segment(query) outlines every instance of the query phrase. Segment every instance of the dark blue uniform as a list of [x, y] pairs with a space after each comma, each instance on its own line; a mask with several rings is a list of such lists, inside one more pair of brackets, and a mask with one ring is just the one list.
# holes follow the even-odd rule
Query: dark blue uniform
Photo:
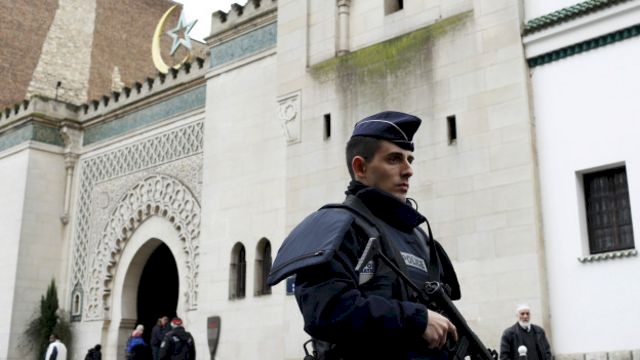
[[[368, 237], [364, 230], [355, 223], [355, 216], [352, 212], [335, 208], [323, 208], [309, 216], [291, 232], [278, 252], [269, 280], [272, 285], [292, 274], [296, 274], [295, 295], [304, 319], [305, 331], [315, 338], [334, 344], [334, 350], [341, 359], [436, 359], [442, 357], [442, 352], [428, 348], [428, 344], [422, 337], [427, 325], [427, 307], [417, 302], [417, 297], [395, 273], [381, 261], [368, 263], [361, 273], [356, 272], [356, 265], [366, 246]], [[417, 284], [421, 285], [426, 280], [443, 282], [452, 289], [451, 297], [457, 300], [460, 296], [458, 282], [452, 266], [445, 252], [435, 241], [427, 240], [426, 233], [417, 227], [427, 220], [409, 205], [382, 191], [352, 181], [347, 194], [355, 196], [377, 217], [384, 228], [379, 230], [386, 242], [393, 242], [393, 246], [381, 249]]]
[[185, 330], [181, 325], [166, 333], [159, 350], [159, 359], [164, 360], [196, 360], [196, 352], [194, 340], [191, 334]]

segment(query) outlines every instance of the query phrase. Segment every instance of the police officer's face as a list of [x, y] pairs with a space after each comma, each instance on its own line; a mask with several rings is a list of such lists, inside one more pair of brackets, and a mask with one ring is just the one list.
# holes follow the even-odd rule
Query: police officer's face
[[414, 158], [411, 151], [403, 149], [396, 145], [388, 141], [382, 140], [378, 150], [371, 161], [367, 163], [362, 160], [362, 169], [354, 169], [358, 180], [364, 184], [382, 190], [391, 194], [400, 200], [405, 202], [409, 187], [409, 179], [413, 174], [411, 164]]

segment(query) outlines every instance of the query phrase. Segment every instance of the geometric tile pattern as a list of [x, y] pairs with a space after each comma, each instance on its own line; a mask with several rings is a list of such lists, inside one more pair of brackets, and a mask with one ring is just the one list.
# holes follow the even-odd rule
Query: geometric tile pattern
[[261, 27], [233, 39], [214, 46], [210, 50], [210, 67], [218, 67], [231, 62], [254, 54], [276, 45], [277, 39], [277, 24], [273, 23]]

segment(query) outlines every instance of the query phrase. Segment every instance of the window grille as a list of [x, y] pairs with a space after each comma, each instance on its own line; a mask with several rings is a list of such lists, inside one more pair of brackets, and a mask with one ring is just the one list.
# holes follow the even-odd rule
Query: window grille
[[606, 170], [583, 174], [589, 245], [590, 254], [596, 254], [630, 249], [634, 249], [634, 244], [631, 212], [627, 179], [626, 166]]

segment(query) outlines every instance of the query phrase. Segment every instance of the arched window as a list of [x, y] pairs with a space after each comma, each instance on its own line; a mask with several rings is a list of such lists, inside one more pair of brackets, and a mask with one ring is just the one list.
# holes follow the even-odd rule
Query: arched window
[[271, 270], [272, 261], [271, 254], [271, 246], [269, 240], [262, 238], [258, 243], [256, 250], [255, 268], [254, 275], [254, 295], [259, 296], [271, 294], [271, 288], [267, 282], [267, 278]]
[[77, 283], [72, 291], [71, 298], [72, 303], [71, 304], [71, 311], [70, 315], [71, 321], [80, 321], [82, 313], [82, 293], [81, 286]]
[[241, 243], [236, 243], [232, 250], [230, 268], [229, 295], [229, 299], [240, 299], [245, 297], [246, 281], [246, 253], [244, 245]]

